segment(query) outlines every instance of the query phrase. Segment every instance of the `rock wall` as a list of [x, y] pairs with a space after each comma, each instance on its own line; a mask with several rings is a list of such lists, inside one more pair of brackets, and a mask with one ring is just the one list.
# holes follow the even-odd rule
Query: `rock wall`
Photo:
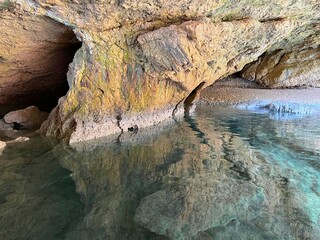
[[[18, 15], [29, 15], [37, 19], [48, 17], [72, 29], [82, 43], [82, 47], [75, 56], [68, 73], [69, 91], [49, 117], [48, 121], [42, 126], [42, 133], [75, 142], [95, 138], [114, 133], [120, 134], [134, 126], [139, 128], [158, 123], [181, 111], [183, 101], [195, 87], [204, 81], [209, 85], [218, 79], [240, 71], [247, 64], [255, 61], [266, 52], [271, 55], [279, 49], [286, 52], [301, 45], [305, 49], [319, 46], [319, 30], [320, 4], [315, 1], [290, 0], [274, 1], [215, 1], [211, 0], [193, 1], [182, 0], [178, 1], [138, 1], [134, 0], [112, 1], [96, 1], [88, 3], [77, 1], [42, 0], [26, 1], [16, 1], [17, 5], [11, 18], [20, 21]], [[313, 77], [319, 70], [311, 64]], [[299, 76], [297, 81], [303, 81], [304, 77]], [[284, 63], [283, 69], [290, 68]], [[273, 64], [268, 71], [273, 71]]]
[[286, 52], [282, 50], [261, 56], [257, 61], [249, 65], [241, 72], [241, 76], [246, 79], [256, 82], [263, 86], [268, 87], [275, 88], [292, 87], [303, 86], [320, 87], [320, 53], [319, 48], [309, 48], [298, 51]]

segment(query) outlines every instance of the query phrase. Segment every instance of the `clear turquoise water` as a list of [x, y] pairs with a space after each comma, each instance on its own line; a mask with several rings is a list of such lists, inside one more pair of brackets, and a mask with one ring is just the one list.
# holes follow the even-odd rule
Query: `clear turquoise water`
[[234, 109], [200, 106], [194, 115], [162, 128], [148, 129], [149, 135], [140, 132], [133, 134], [130, 141], [115, 141], [111, 143], [110, 137], [95, 143], [88, 143], [77, 148], [63, 147], [37, 136], [27, 142], [9, 144], [0, 157], [0, 239], [183, 239], [320, 239], [320, 128], [319, 115], [315, 114], [307, 116], [292, 115], [286, 116]]

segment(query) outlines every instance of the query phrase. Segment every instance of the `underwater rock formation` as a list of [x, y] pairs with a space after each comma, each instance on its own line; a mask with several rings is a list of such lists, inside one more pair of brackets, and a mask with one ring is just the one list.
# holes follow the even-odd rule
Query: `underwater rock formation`
[[[0, 43], [1, 49], [7, 49], [0, 55], [0, 91], [7, 94], [1, 103], [13, 101], [23, 89], [15, 87], [25, 82], [28, 86], [23, 96], [27, 96], [33, 88], [48, 91], [57, 77], [51, 74], [61, 75], [61, 71], [55, 72], [60, 67], [66, 68], [67, 64], [60, 65], [50, 64], [70, 60], [71, 55], [63, 56], [65, 50], [78, 48], [73, 32], [82, 45], [75, 55], [67, 75], [69, 90], [58, 104], [42, 127], [42, 132], [70, 142], [77, 142], [99, 137], [113, 133], [121, 133], [135, 126], [139, 128], [156, 124], [184, 111], [182, 102], [199, 83], [205, 81], [209, 85], [218, 79], [240, 71], [245, 65], [255, 61], [263, 54], [277, 54], [279, 49], [287, 54], [295, 49], [300, 59], [305, 59], [301, 50], [316, 49], [319, 44], [319, 30], [320, 4], [315, 1], [292, 0], [272, 1], [215, 1], [211, 0], [191, 1], [184, 0], [174, 1], [140, 1], [134, 0], [89, 2], [50, 0], [15, 1], [7, 0], [0, 4], [0, 25], [3, 33], [1, 39], [9, 39]], [[313, 85], [319, 70], [316, 63], [312, 63], [312, 59], [318, 59], [317, 54], [309, 54], [308, 59], [300, 64], [290, 64], [286, 61], [277, 68], [274, 63], [267, 66], [269, 74], [264, 80], [254, 79], [261, 83], [274, 82], [273, 77], [278, 68], [300, 73], [305, 64], [309, 70], [306, 84], [303, 74], [291, 74], [296, 85]], [[272, 87], [288, 86], [281, 76], [277, 84], [268, 84]]]

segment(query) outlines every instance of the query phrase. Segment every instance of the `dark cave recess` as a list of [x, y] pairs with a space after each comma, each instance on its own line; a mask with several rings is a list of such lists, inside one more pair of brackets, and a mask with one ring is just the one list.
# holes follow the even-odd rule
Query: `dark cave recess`
[[[60, 97], [65, 96], [69, 89], [67, 78], [67, 74], [69, 65], [73, 60], [75, 53], [83, 45], [77, 39], [72, 29], [47, 17], [39, 17], [38, 19], [26, 20], [24, 24], [35, 24], [31, 32], [23, 32], [21, 40], [17, 40], [16, 45], [21, 46], [19, 49], [11, 49], [15, 54], [11, 57], [3, 60], [0, 64], [3, 68], [7, 67], [11, 71], [0, 71], [0, 118], [10, 111], [21, 109], [34, 105], [43, 111], [50, 112], [57, 104]], [[34, 48], [35, 45], [40, 47], [37, 49]], [[32, 36], [36, 35], [36, 41]]]

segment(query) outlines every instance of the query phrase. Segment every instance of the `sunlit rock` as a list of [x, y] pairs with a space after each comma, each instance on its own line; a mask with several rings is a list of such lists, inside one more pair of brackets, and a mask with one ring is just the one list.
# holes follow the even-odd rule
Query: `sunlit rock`
[[9, 143], [16, 142], [25, 142], [30, 140], [30, 138], [28, 137], [19, 137], [13, 140], [7, 142]]
[[320, 93], [320, 88], [290, 89], [267, 89], [256, 86], [258, 84], [244, 79], [233, 77], [229, 77], [218, 81], [211, 86], [203, 90], [201, 94], [201, 103], [205, 104], [221, 106], [231, 106], [243, 109], [251, 110], [255, 112], [268, 112], [271, 119], [286, 120], [319, 114], [320, 112], [320, 98], [318, 97]]
[[262, 56], [255, 62], [248, 65], [241, 73], [242, 77], [249, 80], [254, 81], [263, 86], [273, 88], [280, 88], [301, 86], [308, 87], [320, 87], [320, 52], [319, 48], [310, 48], [309, 49], [299, 50], [291, 51], [293, 52], [278, 51], [266, 54]]

